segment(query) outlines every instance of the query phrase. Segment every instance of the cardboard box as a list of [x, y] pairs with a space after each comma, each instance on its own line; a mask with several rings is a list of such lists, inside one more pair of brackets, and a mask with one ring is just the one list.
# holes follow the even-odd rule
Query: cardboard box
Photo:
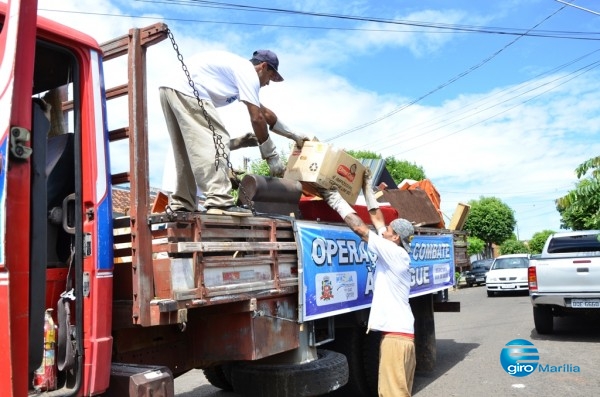
[[350, 204], [354, 205], [362, 188], [362, 183], [365, 167], [357, 160], [342, 150], [336, 148], [331, 145], [316, 141], [306, 141], [301, 149], [295, 146], [289, 157], [287, 167], [284, 178], [301, 182], [304, 194], [317, 195], [317, 186], [329, 189], [336, 186], [342, 197]]

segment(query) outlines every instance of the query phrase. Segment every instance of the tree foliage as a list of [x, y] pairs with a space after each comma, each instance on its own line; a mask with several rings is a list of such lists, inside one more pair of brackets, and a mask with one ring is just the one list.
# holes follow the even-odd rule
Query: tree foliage
[[549, 236], [555, 232], [551, 230], [544, 230], [534, 234], [530, 240], [528, 244], [529, 245], [530, 253], [537, 254], [541, 253], [546, 241]]
[[385, 159], [386, 163], [386, 167], [390, 173], [392, 179], [398, 183], [405, 179], [410, 179], [414, 180], [419, 181], [426, 179], [425, 173], [422, 167], [417, 165], [416, 163], [411, 163], [407, 161], [397, 160], [392, 157], [388, 157]]
[[465, 223], [464, 228], [472, 237], [476, 237], [484, 241], [486, 245], [485, 252], [485, 257], [492, 257], [492, 244], [500, 245], [512, 237], [516, 224], [513, 210], [499, 199], [494, 197], [482, 197], [478, 200], [471, 200], [469, 203], [471, 207], [469, 215]]
[[485, 242], [482, 240], [478, 238], [473, 236], [469, 236], [468, 238], [467, 236], [467, 253], [469, 256], [482, 254], [484, 250], [485, 246]]
[[504, 243], [500, 245], [500, 254], [503, 255], [512, 254], [525, 253], [529, 253], [529, 248], [524, 242], [512, 239], [508, 239]]
[[588, 160], [578, 166], [575, 171], [579, 181], [574, 189], [570, 191], [564, 196], [556, 200], [556, 207], [561, 216], [561, 228], [577, 230], [583, 230], [596, 229], [600, 228], [600, 156]]
[[[426, 179], [425, 173], [422, 167], [404, 160], [398, 160], [391, 156], [385, 159], [386, 168], [395, 182], [398, 183], [405, 179], [412, 179], [418, 181]], [[357, 159], [382, 159], [382, 156], [376, 153], [370, 151], [360, 150], [356, 151], [352, 150], [347, 150], [348, 154]]]

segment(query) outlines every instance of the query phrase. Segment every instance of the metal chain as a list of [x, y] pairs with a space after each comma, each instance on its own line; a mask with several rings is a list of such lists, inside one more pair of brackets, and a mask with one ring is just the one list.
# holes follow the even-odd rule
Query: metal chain
[[[180, 52], [172, 31], [167, 28], [167, 34], [176, 53], [186, 77], [204, 117], [207, 121], [208, 127], [212, 134], [215, 151], [215, 170], [218, 171], [221, 157], [225, 162], [229, 171], [230, 169], [232, 177], [239, 181], [239, 192], [241, 192], [245, 200], [253, 215], [256, 215], [256, 212], [253, 201], [249, 197], [243, 186], [237, 177], [234, 171], [224, 144], [222, 140], [222, 136], [216, 132], [210, 117], [203, 104], [198, 91]], [[223, 170], [228, 178], [227, 170]]]

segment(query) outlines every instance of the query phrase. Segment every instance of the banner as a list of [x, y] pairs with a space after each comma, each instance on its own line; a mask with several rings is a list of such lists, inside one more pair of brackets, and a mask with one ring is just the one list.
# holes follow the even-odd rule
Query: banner
[[[299, 260], [302, 271], [300, 294], [300, 300], [303, 308], [301, 321], [311, 320], [370, 307], [373, 294], [373, 277], [376, 264], [372, 262], [366, 243], [347, 227], [296, 221], [297, 241], [299, 245]], [[411, 245], [411, 286], [410, 297], [436, 292], [451, 287], [454, 283], [454, 251], [452, 235], [415, 235]]]

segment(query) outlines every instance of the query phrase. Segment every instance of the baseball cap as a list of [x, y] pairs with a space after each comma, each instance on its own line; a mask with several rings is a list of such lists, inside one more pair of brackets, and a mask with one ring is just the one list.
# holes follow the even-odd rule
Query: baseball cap
[[414, 228], [412, 224], [407, 219], [399, 218], [394, 220], [389, 224], [394, 231], [400, 238], [403, 245], [406, 251], [410, 253], [410, 243], [414, 234]]
[[253, 53], [252, 60], [257, 60], [261, 62], [266, 62], [271, 68], [275, 70], [275, 77], [272, 81], [279, 82], [284, 80], [278, 71], [279, 61], [277, 55], [273, 52], [269, 50], [258, 50]]

